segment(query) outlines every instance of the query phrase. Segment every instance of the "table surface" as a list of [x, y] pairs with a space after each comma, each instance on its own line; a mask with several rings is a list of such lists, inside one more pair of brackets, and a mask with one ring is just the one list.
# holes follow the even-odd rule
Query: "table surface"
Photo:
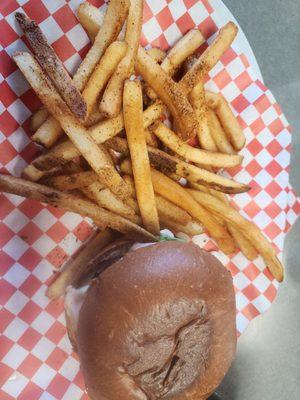
[[[275, 303], [267, 313], [252, 322], [246, 332], [239, 340], [237, 358], [225, 380], [217, 392], [218, 396], [213, 396], [212, 400], [219, 397], [223, 400], [252, 400], [256, 399], [271, 400], [298, 400], [300, 395], [300, 315], [299, 311], [300, 299], [300, 252], [296, 244], [300, 239], [300, 219], [286, 238], [284, 260], [287, 272], [285, 281], [280, 288], [278, 297]], [[271, 89], [277, 100], [281, 105], [287, 118], [293, 127], [293, 148], [291, 174], [291, 181], [295, 189], [300, 193], [300, 136], [297, 131], [300, 124], [300, 30], [299, 26], [300, 6], [300, 1], [290, 0], [223, 0], [238, 21], [248, 39], [257, 59], [266, 85]]]

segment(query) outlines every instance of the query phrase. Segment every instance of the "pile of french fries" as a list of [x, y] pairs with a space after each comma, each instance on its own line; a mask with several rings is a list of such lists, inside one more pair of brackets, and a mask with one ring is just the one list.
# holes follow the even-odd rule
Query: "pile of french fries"
[[[220, 175], [218, 170], [242, 165], [243, 157], [237, 153], [245, 146], [245, 136], [229, 105], [221, 94], [209, 92], [204, 88], [204, 79], [231, 45], [239, 30], [231, 21], [221, 29], [212, 44], [198, 57], [194, 54], [205, 40], [198, 29], [189, 30], [166, 54], [160, 49], [145, 49], [140, 46], [143, 8], [143, 0], [111, 0], [104, 14], [86, 1], [78, 8], [78, 19], [89, 35], [93, 44], [75, 75], [70, 77], [37, 24], [19, 12], [15, 16], [28, 40], [34, 55], [27, 52], [18, 52], [13, 55], [14, 60], [44, 105], [32, 118], [33, 141], [46, 150], [23, 171], [23, 179], [2, 175], [0, 179], [0, 190], [35, 199], [92, 218], [101, 231], [107, 228], [135, 235], [144, 240], [156, 241], [162, 228], [168, 228], [176, 234], [183, 233], [192, 236], [207, 232], [225, 254], [230, 254], [240, 249], [250, 261], [260, 254], [277, 280], [283, 280], [283, 269], [272, 246], [255, 225], [245, 219], [231, 206], [226, 195], [245, 192], [251, 189], [246, 185]], [[170, 124], [164, 123], [168, 114]]]

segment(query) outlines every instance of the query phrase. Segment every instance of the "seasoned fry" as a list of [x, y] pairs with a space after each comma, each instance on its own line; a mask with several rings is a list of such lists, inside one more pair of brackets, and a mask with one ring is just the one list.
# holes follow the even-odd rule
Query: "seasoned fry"
[[163, 69], [140, 47], [138, 51], [136, 66], [137, 70], [147, 83], [154, 90], [158, 96], [167, 106], [175, 119], [180, 131], [179, 134], [184, 141], [196, 136], [198, 127], [198, 125], [194, 111], [186, 96], [183, 92], [179, 84], [175, 83], [171, 77], [165, 73]]
[[89, 201], [76, 196], [61, 192], [43, 185], [27, 181], [22, 179], [0, 174], [0, 190], [9, 193], [29, 198], [61, 208], [64, 210], [74, 212], [93, 219], [95, 223], [101, 226], [105, 225], [123, 233], [129, 233], [137, 235], [141, 239], [148, 241], [156, 241], [156, 237], [139, 226], [124, 218], [102, 208]]
[[228, 22], [219, 32], [217, 37], [214, 41], [205, 51], [199, 58], [198, 60], [182, 79], [181, 83], [187, 92], [188, 91], [192, 90], [198, 83], [202, 81], [209, 71], [215, 66], [222, 56], [230, 47], [238, 32], [237, 26], [232, 22]]
[[86, 267], [89, 261], [90, 261], [105, 247], [114, 240], [114, 235], [112, 231], [108, 229], [97, 233], [91, 238], [83, 249], [73, 258], [66, 264], [61, 272], [55, 276], [54, 281], [50, 285], [46, 293], [49, 298], [53, 300], [57, 299], [62, 296], [63, 296], [68, 286], [73, 284], [81, 274]]
[[220, 153], [212, 153], [208, 151], [199, 149], [191, 146], [185, 143], [169, 128], [163, 123], [159, 123], [153, 130], [155, 134], [166, 146], [179, 155], [184, 158], [190, 161], [214, 167], [221, 168], [230, 168], [241, 164], [243, 157], [238, 155], [231, 155]]
[[[70, 191], [84, 188], [92, 184], [96, 181], [100, 182], [97, 174], [93, 171], [86, 171], [67, 175], [62, 175], [53, 177], [47, 180], [48, 185], [53, 187], [58, 190], [65, 191]], [[103, 184], [102, 187], [103, 189]]]
[[46, 108], [42, 107], [32, 115], [30, 122], [30, 130], [33, 132], [35, 132], [45, 121], [48, 118], [49, 114]]
[[[67, 141], [58, 145], [45, 154], [32, 161], [35, 167], [41, 170], [47, 170], [52, 168], [57, 165], [65, 163], [81, 154], [70, 141]], [[120, 133], [124, 127], [124, 122], [122, 114], [112, 119], [106, 120], [90, 128], [88, 131], [91, 137], [99, 144], [103, 143]], [[144, 129], [148, 128], [165, 110], [165, 107], [159, 102], [157, 102], [145, 110], [143, 114], [143, 121]]]
[[87, 1], [79, 5], [77, 12], [77, 16], [81, 24], [87, 32], [92, 42], [94, 41], [101, 26], [103, 25], [105, 14], [100, 10]]
[[188, 191], [195, 199], [200, 204], [212, 212], [217, 214], [227, 222], [235, 226], [254, 246], [261, 255], [276, 280], [277, 279], [280, 283], [283, 279], [284, 273], [283, 267], [276, 255], [275, 251], [270, 243], [255, 225], [241, 216], [236, 210], [210, 194], [204, 193], [190, 189]]
[[199, 223], [194, 220], [190, 221], [186, 225], [182, 225], [178, 223], [176, 223], [166, 218], [162, 217], [160, 218], [162, 226], [172, 231], [175, 235], [181, 233], [183, 233], [191, 237], [202, 234], [204, 230], [203, 229], [203, 228]]
[[122, 94], [125, 80], [129, 78], [134, 71], [134, 66], [140, 40], [142, 26], [143, 8], [143, 0], [131, 0], [131, 2], [126, 28], [125, 41], [128, 45], [127, 53], [123, 59], [119, 64], [116, 70], [112, 76], [107, 86], [100, 104], [100, 111], [104, 113], [106, 116], [111, 118], [116, 116], [120, 113], [122, 106]]
[[146, 142], [148, 146], [149, 145], [156, 148], [158, 147], [158, 142], [156, 137], [153, 133], [153, 132], [148, 129], [145, 129], [144, 132], [146, 138]]
[[35, 167], [33, 167], [35, 166], [31, 164], [26, 167], [25, 168], [22, 173], [22, 177], [25, 179], [35, 182], [39, 181], [41, 178], [45, 178], [47, 176], [51, 176], [61, 170], [61, 167], [59, 166], [52, 169], [49, 169], [46, 174], [45, 171], [41, 171]]
[[93, 108], [90, 113], [90, 114], [84, 122], [84, 126], [88, 128], [92, 128], [95, 125], [105, 120], [106, 119], [105, 117], [100, 111], [96, 103]]
[[[169, 176], [176, 174], [193, 182], [202, 184], [219, 191], [227, 193], [241, 193], [249, 191], [250, 187], [206, 170], [185, 162], [158, 149], [148, 146], [148, 152], [150, 163], [153, 167], [159, 170]], [[119, 138], [115, 138], [107, 142], [107, 145], [114, 149], [116, 151], [123, 153], [125, 156], [129, 154], [126, 140]]]
[[[156, 194], [155, 199], [159, 217], [160, 221], [163, 217], [165, 220], [172, 221], [179, 224], [184, 225], [188, 224], [192, 219], [190, 215], [186, 211], [172, 203], [166, 199]], [[132, 197], [136, 198], [136, 194], [134, 184], [133, 178], [129, 175], [125, 175], [124, 180], [130, 185]]]
[[80, 92], [74, 84], [72, 80], [61, 61], [57, 56], [53, 49], [49, 44], [45, 36], [37, 24], [22, 13], [16, 11], [15, 18], [20, 25], [28, 40], [33, 50], [38, 61], [54, 84], [58, 91], [74, 114], [76, 116], [81, 119], [85, 118], [87, 110], [86, 104]]
[[125, 82], [123, 100], [123, 109], [125, 126], [129, 149], [132, 162], [133, 173], [138, 203], [144, 226], [151, 232], [158, 235], [160, 230], [154, 192], [151, 179], [151, 174], [146, 142], [143, 125], [143, 112], [142, 91], [140, 81], [128, 81]]
[[87, 131], [72, 114], [62, 99], [58, 94], [49, 79], [44, 74], [38, 64], [29, 53], [22, 52], [14, 53], [14, 59], [17, 64], [31, 85], [38, 95], [40, 99], [52, 114], [59, 122], [66, 133], [80, 152], [99, 176], [99, 178], [104, 185], [112, 190], [115, 194], [121, 198], [126, 198], [128, 194], [126, 185], [114, 167], [111, 166], [105, 155], [90, 136]]
[[217, 153], [218, 149], [211, 135], [210, 131], [208, 109], [205, 99], [205, 94], [203, 82], [199, 82], [190, 93], [189, 97], [197, 118], [199, 127], [198, 132], [198, 138], [200, 146], [205, 150]]
[[218, 149], [221, 153], [230, 154], [235, 154], [235, 151], [230, 143], [224, 130], [222, 127], [218, 118], [214, 111], [210, 108], [208, 112], [209, 116], [209, 123], [211, 135]]
[[160, 64], [162, 63], [166, 56], [166, 53], [162, 50], [159, 48], [152, 48], [146, 51], [149, 56], [156, 62]]
[[[129, 0], [111, 0], [107, 8], [103, 23], [99, 30], [94, 44], [76, 72], [73, 78], [73, 84], [79, 91], [83, 90], [88, 80], [107, 47], [114, 41], [116, 40], [127, 16], [129, 7]], [[63, 135], [63, 130], [58, 122], [53, 117], [49, 117], [45, 122], [46, 126], [43, 124], [33, 137], [33, 140], [46, 147], [50, 147]]]
[[125, 56], [127, 48], [127, 44], [124, 42], [120, 42], [116, 41], [111, 44], [106, 50], [98, 65], [97, 65], [88, 82], [83, 92], [83, 96], [86, 102], [87, 108], [87, 118], [89, 117], [93, 109], [96, 104], [100, 94], [102, 92], [113, 73], [124, 56]]
[[228, 138], [236, 150], [240, 150], [244, 147], [246, 139], [243, 131], [238, 121], [234, 115], [232, 110], [227, 102], [221, 94], [217, 94], [210, 92], [206, 92], [206, 100], [209, 106], [214, 109], [221, 123]]

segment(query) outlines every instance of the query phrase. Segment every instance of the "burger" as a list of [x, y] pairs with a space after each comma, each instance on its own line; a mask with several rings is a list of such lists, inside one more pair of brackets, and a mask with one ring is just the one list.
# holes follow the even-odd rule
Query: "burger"
[[70, 340], [79, 356], [88, 394], [92, 400], [106, 400], [207, 399], [219, 385], [231, 365], [236, 351], [235, 296], [231, 275], [221, 263], [212, 255], [191, 242], [187, 243], [180, 241], [165, 241], [145, 246], [132, 246], [132, 242], [125, 240], [119, 240], [101, 250], [83, 269], [81, 273], [67, 290], [65, 301], [66, 318]]

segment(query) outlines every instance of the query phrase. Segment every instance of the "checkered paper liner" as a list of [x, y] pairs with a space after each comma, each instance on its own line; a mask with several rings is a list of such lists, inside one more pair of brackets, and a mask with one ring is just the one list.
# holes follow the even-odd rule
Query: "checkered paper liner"
[[[72, 350], [66, 334], [62, 302], [50, 302], [44, 294], [53, 271], [74, 254], [94, 229], [90, 221], [79, 216], [15, 196], [0, 194], [0, 399], [20, 399], [24, 400], [47, 399], [85, 399], [86, 395], [77, 357]], [[281, 257], [285, 235], [300, 213], [300, 203], [289, 184], [289, 172], [291, 141], [291, 134], [289, 125], [270, 91], [257, 79], [246, 57], [240, 53], [237, 40], [211, 73], [206, 87], [222, 93], [231, 105], [245, 131], [248, 146], [241, 152], [245, 157], [242, 167], [232, 169], [226, 174], [253, 186], [249, 193], [234, 196], [233, 202], [245, 217], [251, 219], [273, 243]], [[10, 57], [15, 50], [27, 49], [26, 41], [14, 19], [14, 13], [20, 9], [37, 21], [68, 70], [73, 74], [89, 47], [89, 41], [74, 14], [82, 0], [0, 0], [0, 154], [1, 172], [19, 175], [24, 167], [38, 154], [38, 148], [30, 141], [29, 116], [41, 105]], [[222, 24], [222, 18], [208, 0], [146, 0], [145, 5], [142, 44], [162, 47], [166, 49], [191, 28], [198, 26], [209, 43]], [[237, 302], [237, 327], [240, 335], [251, 320], [267, 310], [276, 296], [278, 286], [260, 259], [250, 263], [239, 252], [230, 258], [219, 253], [218, 257], [227, 265], [233, 275]], [[94, 0], [93, 5], [105, 7], [104, 1]]]

